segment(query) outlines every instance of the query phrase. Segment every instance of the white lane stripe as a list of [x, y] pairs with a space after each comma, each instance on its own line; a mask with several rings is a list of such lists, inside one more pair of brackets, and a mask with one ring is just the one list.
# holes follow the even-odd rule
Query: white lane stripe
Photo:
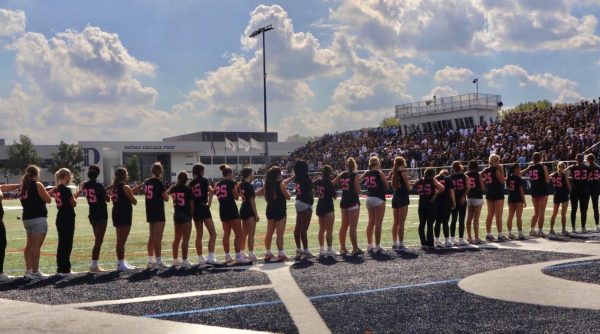
[[316, 310], [314, 306], [307, 296], [302, 291], [297, 284], [290, 271], [292, 263], [288, 262], [282, 263], [259, 265], [251, 269], [255, 270], [268, 274], [274, 289], [285, 306], [300, 334], [309, 333], [316, 333], [325, 334], [331, 332], [320, 315]]
[[182, 293], [153, 296], [139, 297], [126, 299], [108, 300], [91, 302], [67, 304], [65, 305], [58, 305], [55, 307], [72, 308], [79, 308], [126, 304], [164, 300], [184, 298], [215, 295], [249, 291], [274, 288], [270, 283], [266, 285], [249, 286], [247, 287], [231, 288], [215, 290], [195, 291]]

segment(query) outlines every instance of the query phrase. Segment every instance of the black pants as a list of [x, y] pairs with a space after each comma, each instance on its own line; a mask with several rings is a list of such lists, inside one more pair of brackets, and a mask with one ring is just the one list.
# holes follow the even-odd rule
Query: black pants
[[600, 213], [599, 212], [598, 202], [600, 194], [600, 191], [597, 189], [592, 189], [590, 192], [590, 197], [591, 203], [593, 208], [595, 225], [599, 224]]
[[435, 206], [431, 205], [419, 205], [418, 213], [419, 217], [419, 225], [418, 230], [421, 243], [422, 246], [433, 246], [434, 242], [433, 235], [433, 227], [436, 215]]
[[455, 237], [457, 219], [458, 219], [459, 225], [459, 238], [463, 238], [464, 234], [465, 226], [465, 219], [467, 207], [465, 202], [465, 204], [464, 205], [458, 204], [454, 210], [452, 210], [452, 220], [450, 226], [450, 233], [451, 237]]
[[56, 226], [58, 233], [57, 260], [57, 273], [69, 273], [71, 270], [71, 266], [70, 257], [72, 249], [75, 225], [75, 217], [74, 216], [70, 217], [57, 217]]
[[7, 245], [6, 232], [4, 224], [1, 218], [0, 221], [0, 273], [3, 273], [3, 268], [5, 256], [5, 253]]
[[587, 215], [587, 211], [590, 197], [589, 193], [581, 194], [573, 193], [570, 198], [571, 202], [571, 224], [573, 229], [575, 229], [576, 219], [577, 214], [578, 202], [580, 204], [581, 214], [581, 222], [582, 228], [585, 228], [586, 224]]
[[446, 239], [449, 235], [449, 223], [451, 212], [450, 206], [443, 206], [437, 207], [437, 212], [435, 222], [435, 238], [439, 238], [440, 234], [440, 230], [443, 226], [443, 234]]

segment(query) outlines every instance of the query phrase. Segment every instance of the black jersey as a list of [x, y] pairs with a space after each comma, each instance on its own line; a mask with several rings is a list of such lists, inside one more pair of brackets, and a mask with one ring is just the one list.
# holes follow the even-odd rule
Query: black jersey
[[600, 190], [600, 166], [599, 166], [595, 163], [589, 166], [589, 184], [590, 192], [594, 193], [598, 193]]
[[204, 177], [200, 176], [192, 180], [189, 185], [193, 191], [194, 195], [194, 203], [195, 207], [199, 207], [204, 205], [204, 206], [208, 204], [209, 180]]
[[83, 188], [82, 195], [85, 196], [89, 207], [89, 219], [95, 221], [104, 220], [108, 220], [108, 215], [106, 198], [108, 197], [107, 193], [103, 185], [94, 180], [89, 180], [83, 184]]
[[286, 217], [287, 213], [287, 209], [286, 205], [287, 205], [286, 199], [281, 189], [281, 182], [277, 182], [274, 186], [274, 193], [271, 200], [267, 200], [266, 212], [267, 220], [273, 220], [278, 221]]
[[323, 179], [321, 178], [314, 183], [315, 187], [316, 193], [318, 197], [317, 210], [317, 216], [323, 216], [335, 211], [334, 210], [334, 200], [336, 196], [336, 193], [331, 181], [328, 179]]
[[175, 223], [186, 223], [191, 222], [192, 217], [192, 213], [191, 202], [193, 202], [194, 196], [191, 188], [183, 184], [179, 184], [172, 187], [170, 191], [172, 197], [174, 210], [174, 219]]
[[567, 187], [567, 177], [564, 173], [561, 175], [557, 172], [551, 174], [550, 177], [554, 192], [554, 203], [561, 203], [565, 202], [569, 200], [569, 191]]
[[236, 186], [236, 182], [232, 180], [228, 179], [224, 179], [215, 185], [215, 194], [218, 200], [220, 205], [219, 210], [221, 220], [223, 221], [239, 219], [239, 214], [233, 191]]
[[415, 184], [416, 189], [419, 196], [419, 206], [425, 206], [432, 205], [434, 196], [436, 192], [436, 188], [435, 183], [433, 178], [423, 178], [418, 180]]
[[487, 188], [486, 195], [487, 200], [500, 200], [504, 198], [504, 189], [503, 185], [497, 177], [496, 172], [499, 167], [493, 166], [485, 168], [482, 172], [482, 176]]
[[573, 165], [567, 169], [571, 175], [571, 194], [580, 195], [584, 195], [589, 193], [589, 181], [590, 175], [588, 166], [583, 165]]
[[512, 174], [506, 179], [506, 183], [508, 191], [508, 203], [519, 203], [524, 202], [521, 195], [520, 190], [523, 185], [523, 179], [518, 175]]
[[381, 178], [380, 171], [376, 170], [372, 170], [366, 172], [363, 179], [368, 191], [367, 197], [374, 197], [379, 198], [385, 201], [385, 186], [384, 182], [388, 182]]
[[476, 199], [483, 199], [483, 190], [481, 187], [481, 175], [476, 171], [470, 171], [466, 173], [470, 187], [470, 190], [468, 194], [467, 193], [467, 198]]
[[21, 189], [20, 197], [20, 201], [22, 205], [23, 209], [23, 215], [22, 219], [25, 220], [33, 219], [43, 217], [47, 217], [47, 211], [46, 204], [39, 195], [37, 187], [37, 183], [35, 181], [31, 181], [26, 189]]
[[312, 205], [314, 202], [313, 189], [313, 185], [312, 181], [308, 178], [304, 179], [296, 179], [295, 182], [296, 200], [300, 201], [309, 205]]
[[455, 195], [455, 199], [457, 203], [457, 205], [461, 198], [465, 195], [467, 183], [469, 181], [467, 176], [463, 173], [456, 173], [451, 175], [452, 182], [454, 189]]
[[0, 222], [4, 221], [3, 220], [4, 212], [2, 204], [2, 200], [3, 200], [2, 196], [0, 196]]
[[165, 215], [165, 205], [163, 200], [162, 195], [166, 190], [163, 183], [159, 179], [155, 178], [151, 178], [145, 181], [144, 187], [145, 197], [146, 212], [146, 216], [147, 222], [163, 222], [166, 220]]
[[355, 184], [356, 173], [346, 171], [341, 174], [338, 180], [342, 191], [342, 195], [340, 203], [340, 208], [345, 209], [350, 208], [360, 204], [358, 193], [356, 192], [354, 184]]
[[404, 183], [406, 182], [405, 181], [401, 174], [405, 172], [404, 170], [399, 170], [398, 173], [397, 177], [399, 182], [398, 181], [398, 186], [395, 190], [394, 192], [394, 196], [407, 197], [409, 196], [409, 190], [408, 192], [409, 185]]
[[118, 226], [126, 226], [132, 224], [132, 218], [133, 206], [131, 202], [124, 192], [124, 184], [119, 183], [112, 189], [110, 194], [113, 204], [112, 215], [113, 225]]
[[444, 191], [439, 194], [436, 199], [437, 204], [440, 206], [446, 207], [450, 207], [451, 203], [450, 190], [454, 189], [453, 182], [451, 178], [443, 175], [439, 175], [434, 178], [443, 186], [444, 186]]
[[71, 190], [63, 184], [59, 184], [53, 193], [58, 211], [57, 214], [57, 218], [63, 218], [75, 217], [75, 211], [73, 206], [70, 201], [73, 197]]
[[546, 182], [543, 165], [538, 163], [531, 166], [528, 171], [531, 187], [531, 195], [535, 197], [544, 196], [548, 196], [548, 186]]
[[254, 212], [251, 202], [252, 199], [255, 199], [255, 190], [253, 186], [248, 182], [244, 181], [240, 183], [239, 189], [242, 200], [241, 208], [240, 209], [240, 213], [241, 219], [245, 220], [252, 217], [256, 218]]

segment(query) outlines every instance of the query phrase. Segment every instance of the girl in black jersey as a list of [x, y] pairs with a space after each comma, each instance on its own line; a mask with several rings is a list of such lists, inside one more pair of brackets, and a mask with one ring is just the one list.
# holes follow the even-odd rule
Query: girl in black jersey
[[486, 240], [491, 241], [496, 241], [491, 232], [492, 223], [495, 217], [498, 235], [498, 241], [505, 241], [508, 239], [502, 234], [503, 223], [502, 219], [504, 200], [504, 188], [505, 180], [503, 168], [500, 164], [500, 157], [494, 154], [489, 157], [489, 167], [483, 170], [481, 174], [487, 187], [486, 196], [488, 211], [486, 222], [486, 231], [487, 233]]
[[[541, 164], [542, 156], [538, 151], [533, 154], [533, 162], [526, 169], [521, 172], [521, 175], [528, 173], [530, 178], [532, 202], [533, 203], [534, 211], [531, 222], [531, 227], [530, 236], [546, 237], [545, 233], [543, 232], [543, 228], [545, 217], [545, 212], [549, 192], [548, 191], [549, 175], [547, 167]], [[535, 231], [536, 227], [539, 228], [537, 232]]]
[[151, 170], [152, 177], [148, 179], [144, 182], [145, 203], [146, 213], [146, 220], [149, 224], [149, 236], [147, 246], [148, 258], [147, 269], [164, 269], [168, 267], [162, 261], [161, 255], [162, 251], [162, 240], [166, 221], [165, 212], [165, 207], [164, 203], [168, 201], [169, 197], [162, 181], [163, 168], [161, 162], [157, 162], [152, 165]]
[[236, 255], [235, 262], [240, 263], [247, 263], [246, 259], [240, 254], [242, 239], [242, 230], [240, 217], [236, 201], [239, 197], [238, 185], [234, 180], [234, 174], [232, 169], [226, 165], [221, 165], [220, 168], [223, 178], [215, 187], [215, 194], [219, 202], [219, 213], [223, 228], [223, 246], [225, 253], [225, 263], [231, 263], [235, 261], [230, 254], [230, 236], [232, 229], [234, 233], [234, 247]]
[[342, 195], [340, 203], [341, 213], [341, 225], [339, 233], [340, 249], [340, 255], [346, 255], [348, 252], [346, 248], [346, 237], [349, 229], [350, 238], [352, 245], [352, 256], [357, 256], [365, 253], [358, 247], [357, 234], [357, 228], [360, 211], [360, 206], [359, 195], [361, 191], [359, 178], [356, 172], [357, 167], [356, 162], [353, 158], [346, 159], [346, 171], [337, 176], [332, 182], [334, 186], [339, 184], [342, 191]]
[[255, 192], [254, 186], [252, 185], [253, 177], [253, 170], [248, 167], [242, 169], [241, 175], [242, 177], [242, 181], [239, 185], [239, 189], [242, 199], [242, 204], [240, 210], [240, 214], [242, 222], [242, 238], [241, 251], [244, 252], [246, 243], [247, 244], [249, 253], [246, 258], [251, 261], [256, 261], [257, 258], [254, 252], [254, 243], [256, 224], [259, 220], [259, 218], [256, 207]]
[[394, 189], [394, 194], [392, 199], [393, 219], [392, 236], [394, 244], [393, 247], [394, 250], [400, 250], [405, 248], [403, 243], [404, 235], [404, 227], [407, 215], [409, 202], [409, 193], [412, 188], [409, 182], [406, 170], [406, 160], [402, 157], [395, 157], [393, 168], [388, 177], [391, 181], [392, 188]]
[[599, 223], [600, 215], [599, 211], [598, 202], [600, 195], [600, 167], [595, 161], [595, 156], [592, 154], [588, 154], [586, 158], [589, 166], [590, 172], [589, 184], [590, 192], [590, 199], [592, 206], [594, 214], [594, 219], [596, 227], [596, 231], [600, 232], [600, 227]]
[[73, 194], [68, 186], [71, 181], [72, 176], [70, 171], [65, 168], [61, 168], [55, 174], [55, 187], [49, 193], [54, 196], [55, 202], [57, 207], [56, 226], [58, 234], [58, 241], [56, 257], [57, 261], [57, 274], [62, 276], [71, 274], [71, 266], [70, 257], [72, 249], [75, 226], [75, 210], [77, 194]]
[[567, 237], [566, 224], [566, 214], [569, 202], [570, 183], [568, 178], [565, 173], [566, 165], [564, 162], [560, 162], [557, 166], [557, 171], [550, 175], [551, 182], [554, 190], [554, 198], [553, 200], [554, 204], [553, 213], [551, 219], [551, 224], [550, 235], [556, 235], [554, 228], [556, 218], [560, 207], [561, 213], [561, 217], [562, 235]]
[[286, 201], [290, 199], [290, 195], [287, 189], [287, 184], [292, 181], [293, 176], [283, 181], [281, 170], [278, 166], [273, 166], [266, 172], [264, 187], [255, 192], [257, 196], [264, 196], [267, 202], [266, 212], [267, 222], [267, 229], [265, 237], [265, 261], [271, 261], [274, 257], [271, 248], [273, 234], [276, 233], [276, 243], [278, 250], [277, 261], [284, 261], [288, 259], [284, 251], [284, 236], [287, 214]]
[[571, 176], [571, 190], [570, 194], [571, 208], [571, 218], [572, 232], [576, 233], [576, 221], [578, 205], [580, 205], [581, 213], [581, 219], [582, 233], [586, 233], [587, 208], [588, 208], [590, 194], [589, 189], [589, 180], [590, 176], [589, 169], [584, 163], [584, 154], [577, 154], [576, 158], [577, 164], [569, 167], [567, 169]]
[[312, 206], [314, 202], [313, 187], [313, 183], [308, 174], [308, 165], [306, 161], [298, 160], [294, 166], [294, 179], [296, 195], [296, 200], [295, 204], [296, 208], [296, 222], [294, 230], [294, 238], [296, 245], [296, 259], [304, 259], [313, 257], [308, 248], [308, 238], [307, 234], [312, 215]]
[[[172, 245], [173, 262], [172, 266], [177, 267], [190, 268], [191, 264], [188, 259], [189, 240], [191, 235], [192, 225], [191, 223], [194, 211], [193, 192], [186, 184], [188, 181], [188, 174], [184, 171], [180, 171], [177, 175], [177, 182], [167, 192], [172, 196], [174, 211], [173, 217], [174, 223], [174, 239]], [[181, 250], [182, 260], [178, 260], [178, 251], [181, 242]]]
[[103, 268], [99, 267], [98, 262], [101, 248], [106, 231], [108, 216], [107, 207], [107, 203], [110, 202], [110, 198], [103, 185], [97, 182], [97, 179], [100, 173], [100, 167], [93, 165], [88, 168], [87, 176], [89, 180], [81, 185], [79, 196], [83, 196], [86, 198], [89, 208], [89, 213], [88, 218], [93, 230], [95, 240], [92, 252], [89, 272], [93, 273], [106, 272]]
[[[454, 161], [452, 164], [452, 173], [451, 177], [454, 188], [456, 207], [451, 211], [452, 218], [450, 227], [451, 243], [460, 246], [465, 246], [469, 245], [464, 241], [465, 217], [467, 209], [467, 197], [471, 189], [469, 179], [464, 173], [462, 164], [458, 161]], [[458, 231], [459, 229], [459, 238], [457, 242], [455, 238], [457, 219], [459, 224]]]
[[4, 198], [3, 192], [7, 192], [16, 190], [21, 186], [17, 184], [5, 184], [0, 186], [0, 283], [12, 280], [14, 277], [8, 275], [4, 273], [3, 266], [4, 265], [5, 253], [7, 245], [6, 230], [3, 221], [4, 211], [2, 205], [2, 201]]
[[514, 216], [516, 215], [518, 234], [519, 240], [524, 240], [525, 238], [522, 232], [522, 216], [523, 210], [526, 206], [524, 186], [524, 182], [520, 175], [521, 173], [520, 163], [514, 163], [509, 170], [509, 176], [506, 180], [506, 184], [508, 191], [508, 199], [509, 213], [507, 222], [507, 226], [509, 231], [508, 238], [512, 240], [517, 238], [512, 232], [512, 224]]
[[[466, 174], [468, 178], [470, 190], [467, 196], [467, 217], [466, 221], [467, 235], [467, 242], [474, 244], [479, 244], [482, 242], [479, 238], [479, 219], [483, 204], [483, 192], [485, 188], [483, 180], [479, 172], [479, 166], [477, 161], [473, 160], [469, 162], [468, 168], [469, 170]], [[471, 227], [473, 227], [473, 233], [472, 235]]]
[[418, 210], [419, 220], [419, 225], [418, 229], [421, 245], [423, 248], [428, 249], [434, 246], [434, 240], [433, 225], [435, 220], [437, 207], [435, 203], [435, 200], [438, 194], [444, 191], [444, 186], [439, 183], [435, 178], [435, 172], [433, 168], [427, 168], [424, 172], [424, 176], [416, 182], [414, 186], [417, 190], [419, 197], [419, 206]]
[[118, 167], [115, 172], [110, 195], [113, 203], [112, 214], [113, 225], [116, 229], [116, 253], [118, 262], [117, 267], [118, 271], [132, 270], [136, 268], [128, 264], [125, 258], [125, 246], [132, 224], [132, 219], [133, 205], [137, 205], [137, 200], [133, 194], [143, 186], [143, 183], [133, 189], [127, 184], [128, 176], [127, 170], [122, 167]]
[[[435, 203], [437, 207], [436, 210], [436, 215], [434, 229], [434, 246], [439, 247], [443, 246], [446, 247], [452, 247], [453, 243], [449, 240], [449, 228], [448, 224], [452, 210], [456, 207], [456, 203], [453, 183], [446, 169], [442, 169], [435, 179], [444, 187], [444, 191], [437, 196]], [[443, 233], [446, 241], [442, 244], [439, 240], [441, 229], [443, 229]]]
[[[369, 161], [369, 171], [365, 172], [361, 178], [364, 182], [368, 191], [366, 203], [369, 218], [366, 231], [368, 243], [368, 252], [376, 253], [380, 253], [384, 250], [381, 246], [381, 236], [382, 224], [385, 212], [385, 194], [388, 187], [388, 183], [385, 176], [380, 169], [380, 163], [378, 157], [371, 157]], [[373, 231], [375, 235], [375, 244], [373, 244]]]
[[[332, 183], [331, 178], [333, 171], [328, 164], [321, 169], [321, 177], [314, 183], [315, 191], [318, 197], [318, 200], [316, 213], [319, 218], [319, 226], [318, 239], [320, 247], [320, 251], [319, 256], [332, 258], [335, 257], [335, 253], [332, 248], [333, 237], [332, 235], [335, 218], [334, 207], [334, 200], [337, 195]], [[327, 251], [325, 248], [325, 238], [327, 242]]]
[[36, 165], [31, 165], [26, 168], [25, 173], [22, 178], [19, 197], [23, 208], [23, 213], [22, 217], [27, 236], [27, 242], [24, 251], [24, 255], [26, 267], [25, 277], [32, 279], [39, 279], [46, 278], [49, 276], [39, 271], [39, 265], [40, 251], [47, 232], [47, 211], [46, 204], [51, 203], [51, 198], [41, 182], [39, 182], [39, 169]]
[[[215, 255], [216, 231], [210, 209], [212, 203], [213, 193], [213, 189], [208, 180], [204, 176], [205, 166], [201, 164], [195, 164], [192, 169], [192, 174], [194, 178], [189, 185], [193, 192], [194, 196], [194, 212], [193, 216], [196, 233], [195, 247], [198, 258], [199, 265], [204, 265], [205, 263], [214, 264], [218, 262]], [[209, 233], [208, 250], [208, 256], [206, 261], [203, 256], [203, 249], [202, 242], [204, 225]]]

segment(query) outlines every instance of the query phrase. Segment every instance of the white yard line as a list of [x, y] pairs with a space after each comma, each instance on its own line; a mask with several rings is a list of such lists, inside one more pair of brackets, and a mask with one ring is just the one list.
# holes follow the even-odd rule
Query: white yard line
[[135, 303], [154, 301], [174, 299], [215, 295], [250, 291], [273, 288], [273, 286], [269, 284], [265, 285], [261, 285], [244, 287], [202, 291], [195, 291], [182, 293], [162, 295], [131, 298], [127, 299], [109, 300], [90, 302], [59, 305], [56, 307], [71, 308], [80, 308], [104, 306], [111, 305], [115, 305]]

